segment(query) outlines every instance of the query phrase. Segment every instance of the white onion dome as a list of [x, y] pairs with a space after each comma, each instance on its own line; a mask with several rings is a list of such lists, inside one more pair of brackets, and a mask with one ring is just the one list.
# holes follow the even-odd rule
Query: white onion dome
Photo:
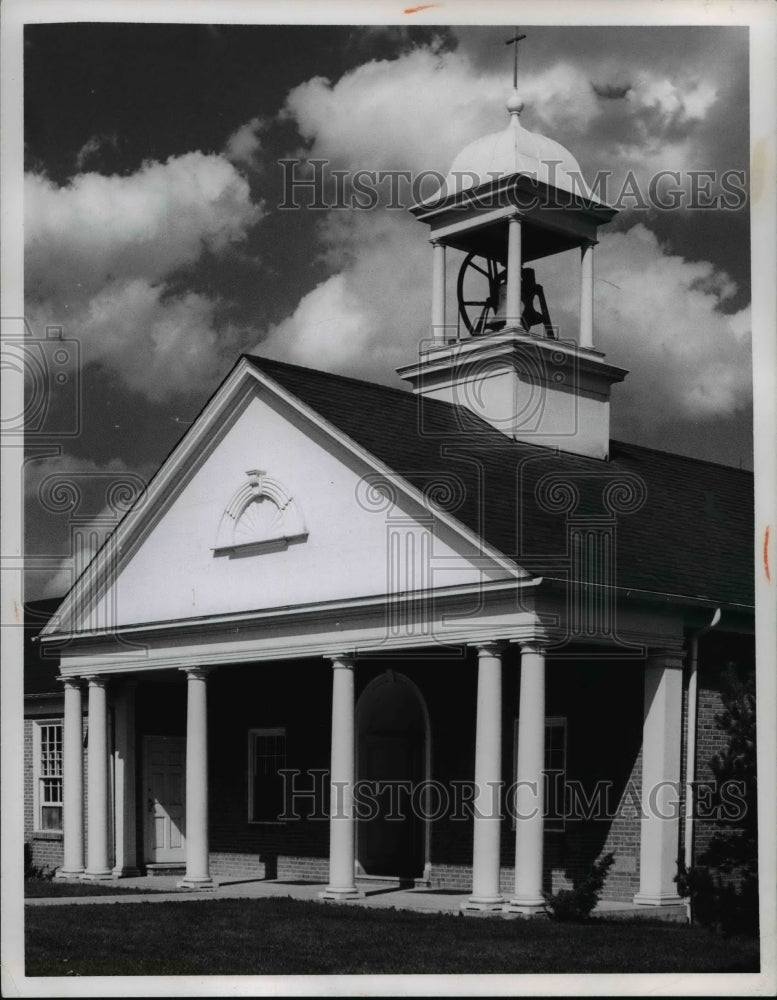
[[517, 91], [513, 91], [506, 104], [510, 117], [509, 123], [505, 129], [480, 138], [467, 145], [455, 158], [441, 190], [434, 196], [436, 200], [512, 174], [526, 174], [548, 185], [573, 194], [590, 198], [590, 192], [575, 157], [558, 142], [525, 129], [519, 121], [524, 105]]

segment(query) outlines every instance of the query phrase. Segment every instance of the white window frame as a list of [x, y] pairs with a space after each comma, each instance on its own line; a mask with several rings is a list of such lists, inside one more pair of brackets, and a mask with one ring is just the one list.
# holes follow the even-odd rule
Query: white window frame
[[[547, 743], [547, 733], [549, 728], [560, 728], [563, 733], [563, 747], [562, 788], [565, 781], [567, 772], [567, 716], [546, 716], [544, 730], [544, 739]], [[566, 828], [566, 820], [565, 816], [550, 819], [546, 816], [544, 822], [544, 830], [548, 833], [563, 833]], [[518, 768], [518, 733], [520, 720], [517, 716], [514, 720], [513, 743], [513, 781], [517, 782]], [[543, 772], [548, 769], [547, 749], [545, 749]], [[515, 828], [515, 817], [513, 817], [513, 828]], [[552, 770], [560, 770], [556, 768]]]
[[283, 737], [283, 748], [282, 761], [278, 769], [286, 767], [286, 741], [287, 731], [285, 726], [268, 726], [248, 729], [247, 750], [248, 759], [247, 766], [247, 801], [248, 811], [247, 815], [248, 823], [254, 825], [283, 825], [283, 820], [254, 819], [254, 790], [255, 768], [255, 746], [257, 738], [270, 737]]
[[[64, 727], [62, 718], [33, 720], [33, 803], [34, 817], [33, 824], [35, 833], [62, 833], [63, 825], [63, 795], [64, 775], [63, 771], [64, 735]], [[43, 753], [44, 741], [43, 737], [44, 729], [56, 726], [59, 730], [59, 748], [53, 760], [53, 773], [43, 773], [50, 768], [44, 768]], [[60, 815], [59, 828], [45, 827], [42, 820], [44, 807], [58, 807]], [[43, 789], [45, 780], [59, 780], [60, 797], [58, 801], [47, 801]]]

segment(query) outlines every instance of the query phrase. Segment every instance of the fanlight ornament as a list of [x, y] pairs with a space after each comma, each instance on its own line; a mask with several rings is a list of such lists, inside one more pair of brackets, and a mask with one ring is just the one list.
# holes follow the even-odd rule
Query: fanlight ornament
[[292, 542], [305, 541], [308, 533], [296, 501], [280, 482], [270, 477], [262, 470], [250, 470], [246, 473], [247, 482], [240, 487], [232, 497], [221, 518], [213, 551], [214, 555], [235, 553], [246, 554], [282, 549]]

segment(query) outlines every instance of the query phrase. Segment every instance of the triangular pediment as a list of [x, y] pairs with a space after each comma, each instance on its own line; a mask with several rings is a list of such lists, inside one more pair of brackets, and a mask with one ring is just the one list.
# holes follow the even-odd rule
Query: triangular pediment
[[447, 513], [437, 510], [415, 486], [411, 486], [261, 371], [241, 360], [67, 597], [56, 620], [44, 634], [96, 632], [149, 623], [195, 621], [235, 614], [474, 584], [526, 574]]

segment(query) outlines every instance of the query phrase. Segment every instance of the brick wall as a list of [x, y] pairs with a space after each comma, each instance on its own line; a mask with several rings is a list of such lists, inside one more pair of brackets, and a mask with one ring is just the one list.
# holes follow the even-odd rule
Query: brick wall
[[[34, 718], [24, 718], [24, 753], [23, 757], [24, 775], [24, 842], [30, 845], [30, 860], [34, 866], [49, 869], [58, 868], [62, 863], [62, 831], [36, 831], [34, 809], [34, 785], [35, 763], [33, 757], [33, 732], [36, 722]], [[40, 715], [40, 718], [48, 720], [58, 718], [55, 713]]]
[[[59, 705], [59, 711], [41, 712], [24, 719], [24, 842], [30, 845], [31, 861], [36, 866], [51, 869], [60, 868], [63, 862], [63, 835], [61, 831], [36, 831], [35, 827], [33, 783], [34, 784], [35, 763], [33, 759], [33, 728], [37, 719], [53, 719], [62, 718], [62, 710]], [[86, 783], [87, 779], [87, 753], [85, 748], [83, 757], [84, 777], [84, 802], [83, 817], [85, 850], [87, 845], [86, 813], [87, 809]], [[85, 736], [87, 723], [84, 716], [81, 736]]]
[[267, 878], [295, 881], [309, 881], [325, 883], [328, 881], [328, 858], [299, 857], [292, 855], [280, 854], [274, 857], [272, 865], [267, 865], [260, 855], [254, 853], [222, 852], [210, 852], [210, 863], [211, 873], [215, 876], [233, 876], [262, 879]]
[[[329, 767], [329, 701], [331, 697], [331, 670], [317, 661], [286, 664], [282, 671], [259, 665], [215, 673], [210, 682], [211, 857], [214, 874], [325, 881], [328, 875], [328, 822], [302, 819], [280, 825], [248, 823], [247, 812], [247, 733], [250, 728], [286, 725], [288, 766], [305, 770]], [[546, 891], [574, 885], [603, 852], [613, 850], [617, 858], [606, 884], [604, 898], [630, 901], [639, 885], [639, 818], [633, 795], [638, 799], [641, 781], [642, 663], [584, 662], [551, 664], [548, 671], [548, 714], [568, 718], [568, 774], [588, 785], [603, 777], [612, 781], [610, 806], [624, 805], [614, 818], [586, 821], [568, 820], [564, 834], [546, 834]], [[404, 662], [396, 665], [420, 690], [429, 711], [432, 740], [432, 778], [450, 789], [451, 782], [473, 780], [477, 667], [473, 656], [464, 661], [445, 663]], [[443, 816], [431, 824], [431, 879], [434, 886], [467, 891], [471, 887], [472, 821]], [[503, 738], [504, 780], [513, 782], [513, 725], [518, 703], [518, 653], [513, 649], [505, 656]], [[506, 816], [502, 832], [502, 891], [511, 893], [514, 879], [515, 835], [512, 820]], [[386, 665], [363, 662], [357, 672], [357, 696]]]
[[[713, 773], [710, 766], [711, 757], [725, 750], [729, 739], [715, 721], [715, 716], [723, 711], [722, 693], [726, 668], [729, 663], [735, 664], [740, 671], [755, 670], [754, 640], [752, 636], [712, 632], [701, 638], [699, 645], [696, 775], [697, 781], [713, 781]], [[695, 819], [695, 858], [702, 854], [716, 828], [715, 822], [707, 819]]]

